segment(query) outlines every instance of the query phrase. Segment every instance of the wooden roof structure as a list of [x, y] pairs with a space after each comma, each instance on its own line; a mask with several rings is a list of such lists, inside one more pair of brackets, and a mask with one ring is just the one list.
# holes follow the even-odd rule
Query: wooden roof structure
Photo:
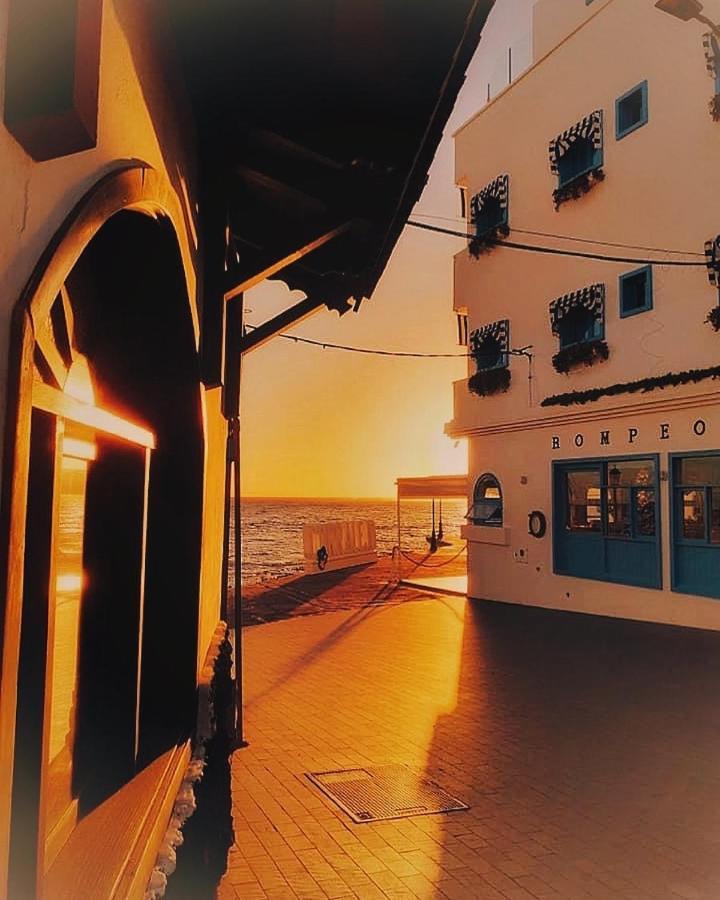
[[426, 499], [456, 497], [468, 498], [469, 492], [469, 477], [465, 475], [447, 475], [445, 476], [406, 477], [396, 479], [397, 493], [398, 499]]
[[[278, 278], [307, 296], [291, 313], [243, 338], [247, 349], [323, 305], [343, 313], [371, 295], [406, 221], [426, 182], [428, 169], [494, 0], [247, 0], [173, 0], [166, 12], [191, 99], [201, 150], [201, 177], [212, 198], [204, 207], [216, 212], [216, 228], [229, 227], [229, 249], [206, 252], [206, 264], [229, 262], [222, 290], [226, 300], [268, 277]], [[206, 280], [207, 306], [215, 302]]]

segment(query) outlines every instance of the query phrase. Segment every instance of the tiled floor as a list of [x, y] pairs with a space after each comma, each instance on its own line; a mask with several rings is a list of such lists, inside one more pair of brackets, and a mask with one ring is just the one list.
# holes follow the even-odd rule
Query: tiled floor
[[[720, 899], [720, 635], [439, 597], [299, 617], [246, 629], [246, 733], [251, 746], [234, 754], [232, 769], [235, 839], [219, 894], [220, 898], [432, 897], [530, 900], [534, 898], [660, 900]], [[472, 807], [465, 812], [355, 825], [304, 777], [305, 772], [388, 762], [408, 764], [426, 773]]]

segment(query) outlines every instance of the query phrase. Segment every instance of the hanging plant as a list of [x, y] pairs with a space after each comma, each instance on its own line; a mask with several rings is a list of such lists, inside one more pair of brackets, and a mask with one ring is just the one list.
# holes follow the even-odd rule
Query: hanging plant
[[509, 230], [508, 226], [503, 224], [492, 228], [470, 239], [468, 246], [469, 254], [477, 259], [481, 255], [487, 253], [503, 239], [501, 238], [509, 236]]
[[488, 369], [480, 369], [468, 379], [468, 387], [471, 392], [481, 396], [486, 396], [506, 391], [510, 385], [511, 375], [509, 368], [505, 367]]
[[711, 116], [714, 121], [720, 121], [720, 94], [715, 94], [709, 102], [709, 109]]
[[712, 326], [712, 327], [716, 332], [720, 331], [720, 304], [712, 308], [708, 313], [704, 321]]
[[553, 191], [553, 201], [556, 212], [562, 204], [572, 199], [577, 199], [588, 192], [597, 183], [605, 180], [605, 174], [601, 166], [577, 176]]
[[572, 368], [582, 364], [589, 366], [600, 360], [606, 360], [609, 355], [609, 349], [606, 341], [598, 339], [570, 345], [560, 350], [552, 359], [552, 364], [556, 371], [566, 375]]

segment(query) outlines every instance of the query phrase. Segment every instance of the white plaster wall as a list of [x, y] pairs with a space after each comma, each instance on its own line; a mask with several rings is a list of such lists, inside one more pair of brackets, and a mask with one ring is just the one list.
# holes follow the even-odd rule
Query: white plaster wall
[[[714, 86], [705, 69], [699, 26], [685, 25], [643, 3], [611, 0], [575, 36], [530, 70], [465, 126], [456, 139], [456, 173], [473, 194], [502, 172], [510, 173], [510, 228], [702, 253], [704, 240], [718, 233], [719, 225], [713, 197], [720, 194], [720, 168], [715, 164], [720, 147], [720, 125], [711, 120], [707, 107]], [[703, 320], [718, 296], [702, 266], [693, 269], [654, 265], [654, 310], [620, 321], [618, 306], [618, 276], [637, 264], [593, 261], [496, 248], [476, 261], [464, 249], [455, 256], [455, 306], [468, 308], [470, 330], [496, 319], [510, 317], [512, 346], [534, 345], [534, 394], [537, 401], [550, 394], [587, 388], [679, 369], [714, 365], [718, 357], [718, 337]], [[610, 348], [610, 360], [566, 375], [556, 373], [549, 362], [558, 347], [549, 325], [548, 306], [555, 297], [597, 281], [606, 283], [606, 339]], [[604, 180], [583, 197], [553, 209], [552, 193], [557, 181], [548, 164], [548, 141], [598, 107], [605, 112]], [[510, 363], [514, 381], [508, 393], [492, 398], [461, 398], [458, 422], [517, 419], [540, 414], [537, 405], [529, 406], [526, 362], [519, 358]], [[615, 138], [614, 100], [645, 78], [649, 83], [649, 123], [618, 142]], [[567, 240], [516, 234], [514, 240], [568, 248]], [[619, 250], [621, 257], [679, 258], [677, 254], [648, 254], [641, 250]], [[571, 244], [577, 249], [614, 253], [610, 248]]]
[[[504, 524], [507, 529], [506, 546], [469, 541], [469, 595], [477, 598], [720, 630], [720, 600], [672, 592], [671, 571], [669, 480], [660, 480], [660, 522], [663, 590], [641, 588], [553, 574], [552, 549], [553, 530], [551, 484], [552, 461], [660, 453], [660, 473], [669, 471], [669, 452], [716, 450], [720, 447], [720, 391], [716, 391], [711, 405], [701, 394], [693, 407], [645, 411], [639, 402], [637, 412], [628, 407], [611, 416], [598, 413], [594, 419], [563, 424], [540, 424], [528, 431], [486, 435], [470, 440], [470, 471], [474, 477], [489, 470], [500, 479], [504, 498]], [[549, 524], [544, 538], [536, 539], [528, 534], [528, 515], [533, 510], [543, 511]], [[699, 418], [705, 423], [705, 434], [699, 437], [692, 428]], [[515, 561], [513, 552], [526, 549], [527, 565]], [[610, 446], [600, 444], [600, 431], [610, 429]], [[660, 441], [660, 424], [669, 425], [670, 438]], [[552, 450], [552, 436], [560, 437], [560, 449]], [[578, 433], [584, 438], [582, 448], [574, 444]], [[638, 429], [630, 443], [629, 428]]]
[[[470, 480], [489, 470], [498, 475], [505, 491], [507, 544], [469, 543], [469, 588], [471, 596], [655, 621], [720, 629], [720, 602], [671, 592], [668, 481], [661, 482], [663, 590], [641, 589], [552, 574], [551, 460], [660, 451], [662, 469], [668, 470], [667, 452], [720, 448], [719, 392], [717, 381], [601, 400], [584, 406], [542, 408], [539, 403], [547, 395], [719, 364], [720, 338], [703, 320], [718, 298], [704, 270], [654, 265], [654, 310], [624, 319], [619, 317], [618, 276], [638, 265], [546, 256], [499, 248], [475, 260], [463, 249], [455, 258], [455, 307], [468, 309], [470, 330], [501, 318], [510, 318], [512, 347], [534, 346], [532, 398], [529, 393], [527, 360], [511, 359], [512, 385], [507, 393], [483, 399], [468, 393], [465, 379], [455, 384], [455, 418], [447, 429], [453, 436], [470, 435]], [[538, 0], [535, 19], [535, 65], [467, 123], [456, 137], [456, 179], [474, 193], [502, 172], [510, 173], [510, 228], [702, 253], [704, 241], [720, 231], [714, 199], [720, 192], [720, 123], [713, 122], [707, 108], [715, 87], [706, 70], [699, 23], [683, 23], [638, 0], [597, 0], [589, 6], [574, 0]], [[560, 376], [550, 364], [558, 342], [551, 332], [547, 306], [554, 298], [597, 281], [606, 283], [605, 335], [611, 352], [607, 361]], [[554, 210], [551, 196], [557, 180], [548, 167], [548, 141], [598, 107], [605, 111], [604, 180], [586, 195]], [[649, 84], [649, 123], [621, 140], [615, 140], [615, 99], [645, 79]], [[571, 244], [565, 239], [515, 234], [513, 240], [614, 254], [610, 248]], [[550, 528], [540, 541], [527, 535], [527, 515], [533, 508], [545, 511]], [[677, 254], [620, 250], [618, 256], [677, 258]], [[701, 416], [708, 424], [702, 438], [692, 433], [692, 422]], [[599, 431], [610, 428], [613, 436], [611, 447], [600, 447]], [[529, 564], [514, 562], [513, 550], [527, 549]], [[671, 423], [670, 439], [659, 440], [659, 423]], [[720, 2], [707, 2], [706, 13], [718, 19]], [[627, 427], [640, 429], [631, 447], [627, 437]], [[551, 450], [551, 435], [561, 438], [561, 450]], [[585, 433], [581, 449], [572, 443], [579, 432]]]

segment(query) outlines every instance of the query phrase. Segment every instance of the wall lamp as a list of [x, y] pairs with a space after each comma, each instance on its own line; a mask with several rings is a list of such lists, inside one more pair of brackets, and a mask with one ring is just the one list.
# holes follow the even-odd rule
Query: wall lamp
[[698, 0], [657, 0], [655, 7], [683, 21], [696, 20], [710, 27], [715, 36], [720, 37], [720, 27], [702, 14], [703, 6]]

